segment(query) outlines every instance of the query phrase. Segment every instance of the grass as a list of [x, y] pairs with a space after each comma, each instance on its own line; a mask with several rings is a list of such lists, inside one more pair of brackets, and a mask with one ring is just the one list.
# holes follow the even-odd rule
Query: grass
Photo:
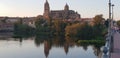
[[105, 45], [105, 41], [103, 40], [79, 40], [78, 39], [77, 44], [84, 45], [90, 45], [101, 46]]

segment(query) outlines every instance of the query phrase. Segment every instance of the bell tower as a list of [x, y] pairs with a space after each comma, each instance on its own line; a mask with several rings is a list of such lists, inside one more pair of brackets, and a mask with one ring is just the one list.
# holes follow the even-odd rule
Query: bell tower
[[66, 4], [64, 8], [65, 11], [68, 11], [69, 9], [69, 7], [67, 3]]
[[45, 4], [44, 5], [44, 12], [43, 16], [46, 18], [48, 18], [50, 13], [50, 9], [49, 5], [48, 0], [46, 0]]

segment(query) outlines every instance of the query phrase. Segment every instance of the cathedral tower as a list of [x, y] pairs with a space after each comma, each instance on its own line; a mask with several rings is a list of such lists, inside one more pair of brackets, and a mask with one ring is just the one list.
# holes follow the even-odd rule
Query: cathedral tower
[[46, 0], [45, 4], [44, 5], [44, 12], [43, 16], [46, 18], [49, 18], [50, 9], [48, 1]]
[[64, 8], [65, 11], [68, 11], [69, 9], [69, 7], [67, 3], [66, 4]]

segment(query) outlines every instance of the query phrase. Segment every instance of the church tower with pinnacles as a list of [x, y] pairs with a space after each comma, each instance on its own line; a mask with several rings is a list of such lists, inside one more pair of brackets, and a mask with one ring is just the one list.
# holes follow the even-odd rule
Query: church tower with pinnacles
[[50, 9], [48, 1], [46, 0], [45, 4], [44, 5], [44, 12], [43, 16], [46, 18], [49, 17], [50, 13]]
[[68, 11], [69, 9], [69, 7], [67, 3], [66, 4], [64, 8], [65, 11]]
[[69, 6], [66, 2], [65, 8], [64, 6], [64, 10], [50, 10], [50, 6], [49, 5], [48, 0], [46, 0], [45, 4], [44, 5], [44, 10], [43, 17], [46, 18], [52, 17], [50, 18], [55, 19], [63, 19], [68, 20], [69, 19], [73, 20], [76, 19], [80, 19], [81, 18], [80, 15], [81, 14], [79, 14], [73, 10], [69, 10]]

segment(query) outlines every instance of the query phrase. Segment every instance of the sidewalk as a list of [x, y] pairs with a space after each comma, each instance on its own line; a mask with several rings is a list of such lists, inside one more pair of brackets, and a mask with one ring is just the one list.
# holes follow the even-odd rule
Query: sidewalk
[[120, 58], [120, 33], [119, 32], [115, 32], [113, 38], [113, 52], [111, 54], [111, 58]]

